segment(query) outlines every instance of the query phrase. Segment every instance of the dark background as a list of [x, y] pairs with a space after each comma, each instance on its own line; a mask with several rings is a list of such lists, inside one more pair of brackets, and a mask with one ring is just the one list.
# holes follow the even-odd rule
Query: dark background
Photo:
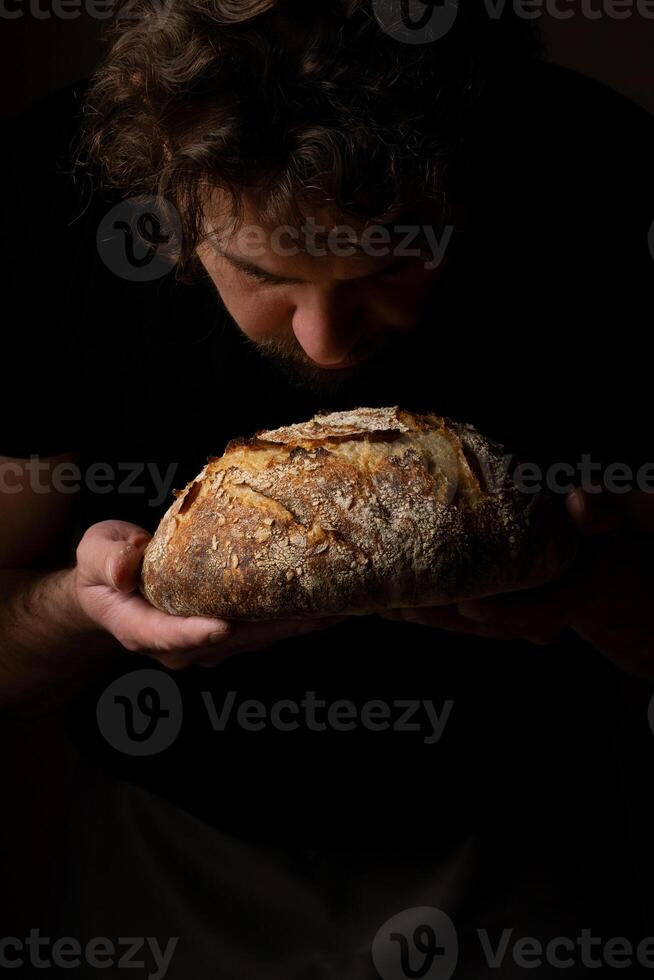
[[[48, 720], [13, 724], [0, 722], [0, 738], [3, 756], [3, 803], [0, 836], [0, 858], [11, 914], [0, 928], [0, 935], [25, 935], [26, 930], [39, 924], [42, 883], [62, 827], [65, 800], [76, 758], [56, 726]], [[0, 118], [8, 117], [72, 81], [89, 76], [102, 51], [101, 38], [107, 23], [84, 12], [82, 0], [76, 8], [70, 0], [67, 14], [80, 13], [68, 20], [51, 14], [50, 0], [4, 0], [0, 0]], [[643, 19], [636, 11], [625, 21], [605, 17], [594, 21], [582, 15], [580, 1], [569, 5], [559, 0], [559, 5], [575, 11], [575, 17], [563, 21], [545, 13], [541, 19], [549, 60], [579, 71], [604, 82], [654, 113], [654, 19]], [[6, 17], [7, 12], [20, 12], [20, 16]]]
[[[91, 15], [88, 11], [100, 11], [100, 4], [87, 0], [63, 0], [63, 10], [70, 20], [53, 15], [52, 0], [1, 0], [0, 12], [0, 118], [8, 116], [67, 83], [87, 76], [92, 72], [102, 49], [102, 34], [107, 22]], [[607, 16], [592, 20], [582, 14], [582, 0], [555, 0], [559, 11], [573, 11], [575, 16], [560, 20], [544, 10], [540, 20], [547, 46], [547, 59], [574, 69], [606, 83], [654, 112], [654, 3], [648, 4], [653, 19], [643, 18], [635, 7], [628, 18], [617, 20]], [[601, 0], [588, 0], [592, 9], [599, 11]], [[547, 9], [555, 9], [553, 0], [548, 0]], [[2, 14], [3, 9], [12, 14], [11, 20]]]

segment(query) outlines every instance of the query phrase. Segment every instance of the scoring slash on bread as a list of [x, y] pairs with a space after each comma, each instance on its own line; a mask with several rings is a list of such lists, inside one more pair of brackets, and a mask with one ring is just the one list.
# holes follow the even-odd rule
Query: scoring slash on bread
[[145, 551], [140, 589], [149, 602], [166, 613], [250, 620], [372, 613], [400, 607], [439, 605], [539, 585], [561, 575], [574, 558], [578, 539], [561, 501], [544, 491], [523, 493], [511, 479], [504, 447], [483, 437], [471, 425], [391, 407], [360, 409], [316, 416], [307, 422], [258, 433], [251, 439], [231, 441], [222, 457], [211, 457], [199, 475], [179, 492]]

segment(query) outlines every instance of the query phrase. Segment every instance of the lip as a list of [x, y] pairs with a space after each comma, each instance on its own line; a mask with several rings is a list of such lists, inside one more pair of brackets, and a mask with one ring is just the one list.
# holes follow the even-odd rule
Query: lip
[[346, 362], [334, 365], [323, 365], [313, 361], [315, 367], [325, 371], [339, 372], [344, 372], [356, 367], [365, 362], [369, 358], [363, 357], [356, 360], [357, 361]]

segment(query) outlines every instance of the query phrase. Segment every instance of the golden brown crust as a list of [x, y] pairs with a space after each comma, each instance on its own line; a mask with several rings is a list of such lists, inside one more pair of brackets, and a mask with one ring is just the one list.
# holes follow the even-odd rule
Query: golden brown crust
[[141, 589], [149, 602], [168, 613], [254, 620], [341, 614], [365, 614], [395, 607], [446, 604], [467, 597], [487, 595], [543, 583], [562, 573], [574, 557], [577, 542], [560, 502], [546, 495], [521, 493], [508, 477], [504, 448], [482, 437], [473, 428], [431, 415], [418, 415], [393, 407], [321, 415], [307, 422], [257, 434], [252, 439], [231, 441], [222, 457], [210, 457], [202, 472], [179, 494], [161, 522], [145, 553]]

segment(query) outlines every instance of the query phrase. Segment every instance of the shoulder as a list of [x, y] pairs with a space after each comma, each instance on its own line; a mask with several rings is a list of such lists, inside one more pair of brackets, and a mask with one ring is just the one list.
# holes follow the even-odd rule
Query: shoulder
[[520, 146], [539, 154], [533, 164], [556, 162], [567, 163], [569, 171], [574, 170], [576, 164], [592, 161], [592, 171], [605, 170], [614, 162], [640, 165], [641, 159], [628, 159], [636, 154], [650, 157], [654, 151], [654, 117], [646, 110], [601, 82], [569, 69], [534, 59], [526, 63], [514, 73], [503, 76], [490, 90], [484, 129], [485, 136], [500, 135], [504, 144], [512, 148]]
[[536, 250], [558, 256], [560, 267], [576, 267], [581, 251], [585, 255], [589, 269], [597, 262], [648, 265], [647, 234], [654, 217], [654, 188], [651, 178], [654, 167], [654, 118], [644, 109], [603, 84], [571, 70], [534, 60], [497, 80], [488, 93], [472, 161], [473, 193], [483, 204], [485, 214], [518, 229]]
[[628, 98], [606, 84], [572, 69], [537, 59], [532, 59], [525, 67], [526, 77], [534, 94], [539, 92], [545, 97], [559, 97], [564, 107], [570, 111], [583, 106], [590, 109], [597, 108], [617, 116], [630, 117], [634, 122], [643, 124], [654, 121], [651, 114]]
[[613, 190], [612, 182], [619, 178], [630, 185], [621, 187], [621, 192], [640, 192], [651, 179], [651, 168], [654, 161], [654, 117], [643, 108], [601, 82], [569, 69], [534, 60], [527, 69], [517, 100], [523, 127], [524, 136], [539, 153], [540, 160], [555, 173], [566, 174], [569, 180], [581, 180], [583, 185], [596, 190], [596, 182], [600, 181], [605, 193]]
[[[654, 117], [645, 109], [603, 83], [566, 68], [543, 63], [534, 63], [531, 74], [531, 91], [544, 122], [557, 129], [570, 144], [586, 147], [587, 153], [603, 149], [611, 158], [620, 157], [638, 147], [651, 153], [654, 147]], [[602, 161], [598, 159], [596, 164], [601, 165]]]

